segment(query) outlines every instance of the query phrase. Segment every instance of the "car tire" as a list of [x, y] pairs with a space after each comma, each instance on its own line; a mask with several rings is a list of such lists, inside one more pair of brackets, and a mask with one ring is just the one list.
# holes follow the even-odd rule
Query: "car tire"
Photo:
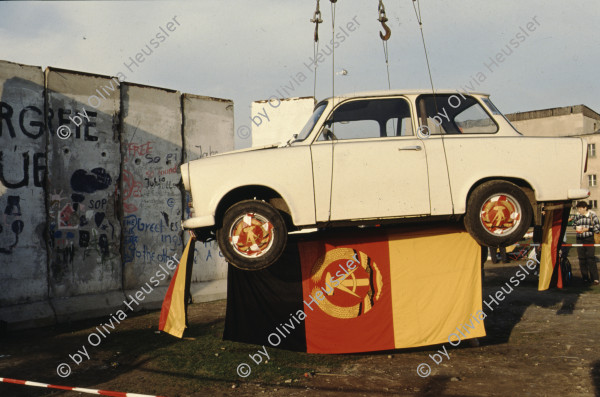
[[230, 207], [225, 213], [216, 234], [218, 244], [221, 251], [228, 262], [239, 269], [252, 271], [266, 268], [278, 260], [285, 248], [287, 240], [287, 229], [282, 216], [277, 209], [264, 201], [252, 200], [244, 200]]
[[495, 247], [504, 247], [517, 243], [523, 236], [531, 224], [532, 216], [532, 209], [529, 200], [523, 191], [515, 184], [505, 181], [488, 181], [475, 188], [468, 200], [464, 223], [466, 229], [479, 244]]

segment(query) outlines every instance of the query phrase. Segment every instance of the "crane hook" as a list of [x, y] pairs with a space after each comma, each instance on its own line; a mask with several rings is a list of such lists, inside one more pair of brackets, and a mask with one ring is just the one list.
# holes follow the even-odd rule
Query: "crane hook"
[[388, 19], [386, 16], [385, 8], [382, 0], [380, 0], [378, 9], [379, 11], [379, 16], [378, 20], [382, 25], [383, 29], [385, 30], [385, 34], [381, 32], [380, 33], [380, 38], [384, 41], [388, 41], [391, 36], [391, 29], [387, 26], [386, 21], [387, 23]]
[[384, 41], [388, 41], [391, 36], [391, 29], [387, 26], [386, 22], [389, 20], [386, 18], [382, 19], [384, 20], [380, 20], [384, 30], [385, 30], [385, 34], [381, 32], [380, 33], [380, 38]]

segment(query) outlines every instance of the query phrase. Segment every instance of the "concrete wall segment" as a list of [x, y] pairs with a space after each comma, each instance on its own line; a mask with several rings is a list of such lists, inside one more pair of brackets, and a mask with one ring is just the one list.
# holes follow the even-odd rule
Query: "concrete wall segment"
[[[183, 134], [185, 139], [184, 150], [184, 162], [200, 159], [218, 153], [234, 150], [234, 144], [233, 101], [184, 94], [182, 100], [184, 113]], [[197, 242], [195, 247], [194, 266], [192, 277], [192, 282], [201, 282], [226, 278], [227, 270], [227, 264], [215, 241], [207, 243]], [[184, 219], [190, 218], [188, 204], [190, 198], [187, 192], [184, 197]], [[186, 243], [189, 236], [184, 236]]]
[[[50, 131], [48, 143], [48, 183], [47, 187], [49, 231], [48, 251], [49, 255], [49, 281], [51, 297], [64, 297], [116, 290], [121, 288], [122, 272], [120, 251], [121, 227], [118, 218], [118, 183], [120, 171], [120, 147], [118, 133], [119, 92], [120, 88], [115, 81], [107, 77], [93, 76], [62, 70], [58, 71], [48, 68], [46, 74], [48, 108], [55, 123], [49, 123]], [[65, 125], [71, 133], [66, 139], [60, 139], [55, 130]], [[90, 101], [91, 96], [99, 98], [101, 92], [103, 99]]]
[[[182, 162], [234, 149], [233, 120], [233, 102], [229, 100], [181, 93], [177, 91], [121, 82], [117, 78], [55, 68], [42, 68], [0, 61], [0, 322], [6, 322], [14, 329], [106, 315], [119, 309], [128, 295], [152, 285], [153, 291], [139, 307], [153, 310], [159, 307], [173, 273], [157, 281], [157, 270], [172, 256], [180, 258], [184, 243], [179, 221], [187, 215], [187, 203], [180, 180], [179, 166]], [[225, 298], [227, 265], [214, 242], [196, 244], [192, 291], [195, 302]]]
[[[123, 232], [124, 239], [123, 252], [124, 278], [123, 284], [125, 289], [132, 289], [147, 282], [154, 274], [158, 263], [164, 263], [172, 256], [180, 257], [183, 245], [180, 222], [182, 215], [182, 205], [179, 166], [182, 160], [182, 147], [180, 93], [161, 89], [124, 84], [122, 89], [123, 99], [122, 103], [121, 146], [123, 162], [122, 178]], [[168, 285], [168, 280], [161, 280], [161, 285]]]
[[46, 172], [46, 142], [44, 110], [44, 75], [41, 68], [0, 61], [0, 307], [12, 304], [33, 302], [47, 299], [48, 295], [47, 281], [47, 261], [44, 237], [45, 233], [45, 204], [44, 179]]

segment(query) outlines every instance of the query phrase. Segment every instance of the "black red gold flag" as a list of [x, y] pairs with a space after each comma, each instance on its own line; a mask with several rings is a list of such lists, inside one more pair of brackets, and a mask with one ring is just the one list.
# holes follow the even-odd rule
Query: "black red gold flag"
[[317, 353], [339, 353], [362, 352], [422, 346], [448, 342], [450, 335], [461, 331], [462, 339], [485, 336], [482, 318], [480, 247], [466, 231], [453, 227], [423, 227], [416, 229], [385, 230], [371, 229], [341, 233], [315, 233], [302, 238], [291, 235], [285, 256], [269, 269], [250, 273], [229, 267], [227, 317], [224, 338], [232, 340]]

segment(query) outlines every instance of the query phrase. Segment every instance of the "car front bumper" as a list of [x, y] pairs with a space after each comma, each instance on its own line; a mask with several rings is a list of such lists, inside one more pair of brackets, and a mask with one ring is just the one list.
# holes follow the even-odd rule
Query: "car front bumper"
[[197, 217], [193, 217], [186, 220], [182, 221], [182, 229], [195, 229], [202, 228], [211, 227], [215, 225], [215, 220], [213, 215], [209, 215], [207, 216]]

